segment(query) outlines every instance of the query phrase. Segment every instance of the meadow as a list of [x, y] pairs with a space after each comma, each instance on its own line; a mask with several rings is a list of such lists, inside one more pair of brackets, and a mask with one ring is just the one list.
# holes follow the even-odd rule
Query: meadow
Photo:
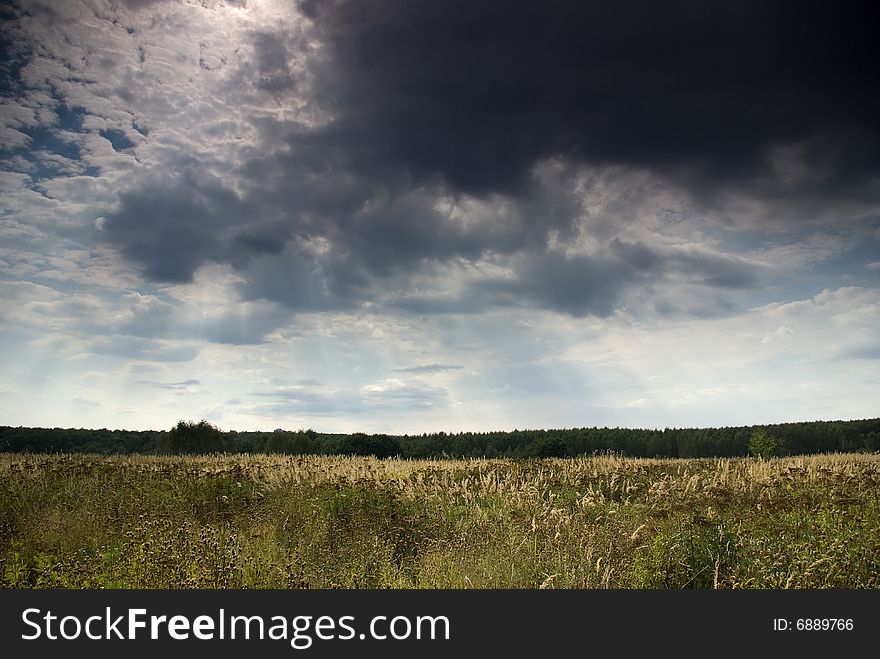
[[880, 588], [880, 454], [841, 454], [787, 458], [639, 459], [608, 456], [536, 459], [405, 460], [364, 457], [235, 455], [187, 456], [129, 456], [0, 454], [0, 586], [7, 588]]

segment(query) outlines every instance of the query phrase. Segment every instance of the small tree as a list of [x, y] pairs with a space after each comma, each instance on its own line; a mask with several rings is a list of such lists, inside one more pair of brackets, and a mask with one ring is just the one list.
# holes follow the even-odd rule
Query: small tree
[[766, 460], [779, 454], [781, 446], [780, 441], [773, 435], [764, 429], [757, 429], [751, 435], [748, 443], [748, 447], [750, 455]]
[[173, 454], [199, 454], [223, 452], [224, 448], [223, 434], [216, 426], [203, 419], [198, 422], [180, 420], [174, 428], [170, 431], [165, 439], [163, 448]]

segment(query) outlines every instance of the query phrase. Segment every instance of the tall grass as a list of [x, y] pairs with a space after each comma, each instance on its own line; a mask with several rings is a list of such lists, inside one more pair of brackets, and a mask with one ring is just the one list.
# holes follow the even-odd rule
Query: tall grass
[[699, 588], [875, 588], [880, 586], [880, 455], [836, 455], [778, 459], [644, 460], [609, 456], [538, 460], [403, 461], [366, 458], [256, 456], [148, 457], [47, 456], [0, 454], [0, 584], [7, 588]]

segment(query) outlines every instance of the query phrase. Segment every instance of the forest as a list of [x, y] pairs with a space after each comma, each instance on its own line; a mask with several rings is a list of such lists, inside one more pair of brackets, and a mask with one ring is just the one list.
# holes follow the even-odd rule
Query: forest
[[0, 452], [19, 453], [124, 455], [203, 454], [215, 453], [246, 454], [374, 456], [380, 458], [424, 459], [437, 458], [521, 458], [566, 457], [612, 454], [629, 457], [669, 458], [740, 457], [756, 453], [750, 442], [758, 431], [772, 439], [771, 454], [781, 456], [880, 451], [880, 418], [845, 421], [817, 421], [740, 427], [642, 429], [597, 427], [585, 428], [483, 432], [436, 433], [413, 435], [319, 433], [313, 430], [278, 430], [267, 432], [222, 431], [207, 421], [181, 421], [167, 431], [131, 431], [127, 430], [42, 428], [0, 426]]

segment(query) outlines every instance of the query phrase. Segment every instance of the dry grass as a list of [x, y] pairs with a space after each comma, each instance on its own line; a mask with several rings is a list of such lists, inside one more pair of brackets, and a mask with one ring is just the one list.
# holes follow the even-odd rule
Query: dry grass
[[540, 460], [403, 461], [345, 457], [238, 456], [160, 457], [33, 456], [0, 454], [0, 576], [4, 587], [214, 587], [571, 588], [875, 588], [880, 586], [880, 455], [835, 455], [780, 459], [640, 460], [609, 456]]

